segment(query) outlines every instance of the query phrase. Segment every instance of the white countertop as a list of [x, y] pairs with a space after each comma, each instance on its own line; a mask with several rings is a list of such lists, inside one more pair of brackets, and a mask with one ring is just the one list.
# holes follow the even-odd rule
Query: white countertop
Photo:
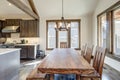
[[10, 53], [11, 52], [20, 50], [20, 48], [0, 48], [0, 55]]

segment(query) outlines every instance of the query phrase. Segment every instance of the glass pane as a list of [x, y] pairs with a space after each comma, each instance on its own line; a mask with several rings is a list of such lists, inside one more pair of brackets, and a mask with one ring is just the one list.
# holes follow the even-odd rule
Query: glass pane
[[58, 38], [58, 46], [60, 49], [60, 42], [64, 42], [68, 43], [68, 32], [66, 31], [59, 31], [58, 35], [59, 33]]
[[104, 15], [100, 16], [100, 46], [105, 47], [106, 47], [106, 40], [107, 28], [106, 15], [105, 13]]
[[78, 22], [71, 22], [71, 48], [79, 48], [79, 26]]
[[114, 52], [116, 55], [120, 55], [120, 9], [118, 9], [114, 11]]
[[48, 48], [56, 48], [56, 33], [55, 29], [56, 23], [54, 22], [49, 22], [48, 25]]

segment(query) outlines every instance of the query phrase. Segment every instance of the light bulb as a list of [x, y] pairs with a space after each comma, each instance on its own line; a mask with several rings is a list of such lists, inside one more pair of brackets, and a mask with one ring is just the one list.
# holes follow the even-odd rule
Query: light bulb
[[7, 4], [10, 6], [11, 6], [11, 3]]

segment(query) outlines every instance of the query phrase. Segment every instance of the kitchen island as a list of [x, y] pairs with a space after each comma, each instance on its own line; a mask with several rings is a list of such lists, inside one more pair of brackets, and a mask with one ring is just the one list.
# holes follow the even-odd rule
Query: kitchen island
[[12, 80], [15, 75], [18, 74], [20, 65], [20, 49], [12, 48], [0, 48], [0, 80]]

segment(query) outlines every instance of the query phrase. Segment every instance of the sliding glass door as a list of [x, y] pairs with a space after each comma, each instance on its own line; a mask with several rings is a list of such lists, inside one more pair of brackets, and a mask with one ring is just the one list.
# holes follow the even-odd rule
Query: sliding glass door
[[114, 31], [114, 41], [113, 39], [114, 43], [114, 50], [113, 50], [115, 55], [120, 55], [120, 7], [118, 10], [117, 8], [114, 12], [113, 10], [113, 23], [114, 29], [113, 27]]
[[98, 17], [99, 22], [98, 26], [99, 24], [98, 28], [99, 32], [98, 30], [99, 34], [98, 35], [99, 37], [99, 38], [98, 42], [99, 46], [106, 47], [106, 39], [107, 37], [106, 36], [107, 32], [106, 34], [107, 30], [107, 25], [106, 14], [104, 14]]

